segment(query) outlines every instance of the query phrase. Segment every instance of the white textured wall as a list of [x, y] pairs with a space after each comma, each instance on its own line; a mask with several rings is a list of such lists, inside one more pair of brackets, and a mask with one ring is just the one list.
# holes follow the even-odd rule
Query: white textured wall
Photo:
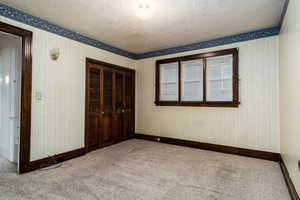
[[[12, 116], [11, 107], [11, 80], [8, 81], [10, 82], [6, 82], [6, 77], [10, 77], [11, 73], [12, 50], [14, 50], [11, 48], [0, 48], [0, 55], [0, 155], [8, 160], [10, 159], [10, 149], [11, 145], [10, 140], [10, 135], [12, 134], [11, 123], [10, 117]], [[0, 46], [2, 47], [2, 43]]]
[[[38, 29], [6, 18], [1, 16], [0, 21], [14, 25], [32, 31], [33, 35], [33, 87], [31, 139], [31, 160], [35, 160], [46, 157], [49, 155], [57, 154], [84, 147], [84, 121], [85, 99], [85, 58], [88, 57], [115, 64], [133, 68], [134, 66], [133, 60], [102, 50]], [[50, 60], [49, 51], [54, 48], [59, 48], [61, 53], [60, 58], [56, 61]], [[42, 101], [37, 101], [35, 98], [35, 92], [42, 92]]]
[[281, 151], [283, 159], [287, 167], [291, 177], [299, 194], [300, 194], [300, 174], [297, 163], [300, 158], [300, 91], [299, 87], [300, 79], [300, 0], [290, 0], [290, 1], [286, 15], [282, 28], [280, 36], [280, 87], [280, 100], [281, 104], [280, 108], [281, 140]]
[[[137, 113], [136, 132], [146, 134], [163, 136], [191, 140], [261, 150], [276, 152], [280, 151], [279, 142], [280, 138], [279, 129], [279, 101], [278, 46], [278, 36], [267, 38], [201, 50], [160, 57], [144, 59], [137, 62]], [[155, 61], [159, 59], [180, 56], [225, 49], [239, 47], [239, 66], [241, 82], [240, 83], [240, 98], [241, 104], [239, 108], [178, 107], [171, 107], [155, 106], [154, 102], [155, 98]]]
[[17, 128], [19, 125], [20, 99], [20, 95], [17, 95], [20, 88], [20, 84], [21, 80], [20, 76], [22, 53], [21, 49], [22, 43], [20, 38], [11, 36], [6, 34], [0, 34], [0, 156], [1, 156], [12, 162], [16, 162], [17, 158], [18, 149], [15, 144], [15, 139], [19, 134], [19, 129]]

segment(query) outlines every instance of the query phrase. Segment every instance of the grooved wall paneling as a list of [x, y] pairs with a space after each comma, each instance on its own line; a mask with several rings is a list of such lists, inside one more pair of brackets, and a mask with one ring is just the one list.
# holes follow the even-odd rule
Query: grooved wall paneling
[[290, 0], [285, 18], [283, 22], [279, 41], [280, 49], [279, 57], [280, 61], [280, 110], [281, 118], [280, 122], [281, 128], [280, 132], [281, 134], [281, 152], [282, 158], [287, 168], [289, 174], [294, 184], [299, 195], [300, 193], [300, 174], [298, 164], [300, 157], [300, 147], [299, 143], [300, 139], [300, 116], [299, 118], [300, 106], [299, 79], [300, 73], [300, 61], [299, 57], [300, 53], [300, 0]]
[[[137, 62], [137, 113], [136, 132], [140, 133], [181, 139], [211, 143], [258, 150], [276, 152], [280, 152], [279, 137], [279, 99], [278, 48], [278, 36], [244, 42], [212, 48], [152, 58], [144, 59]], [[188, 55], [230, 48], [239, 48], [239, 55], [240, 97], [241, 105], [237, 108], [218, 108], [196, 107], [179, 107], [155, 106], [154, 102], [155, 98], [155, 61], [159, 59]]]

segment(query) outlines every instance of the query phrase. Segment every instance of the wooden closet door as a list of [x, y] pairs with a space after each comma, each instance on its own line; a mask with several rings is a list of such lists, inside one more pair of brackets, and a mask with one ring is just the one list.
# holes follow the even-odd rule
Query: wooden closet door
[[101, 77], [102, 82], [101, 95], [101, 104], [102, 106], [100, 128], [101, 131], [100, 138], [101, 147], [109, 146], [110, 145], [114, 143], [115, 143], [115, 138], [113, 130], [113, 72], [110, 70], [105, 68], [102, 70]]
[[123, 131], [124, 133], [123, 126], [123, 116], [124, 108], [123, 110], [124, 104], [124, 77], [122, 72], [115, 72], [115, 93], [114, 91], [115, 99], [115, 125], [116, 139], [118, 142], [124, 140], [124, 138]]
[[103, 147], [107, 146], [129, 139], [134, 131], [134, 75], [134, 71], [129, 69], [97, 61], [91, 59], [87, 59], [86, 82], [86, 99], [85, 146], [86, 152], [88, 152]]
[[124, 76], [124, 94], [125, 98], [124, 99], [123, 118], [123, 136], [125, 140], [131, 138], [133, 133], [134, 133], [134, 108], [135, 104], [134, 97], [135, 99], [134, 92], [134, 83], [135, 85], [134, 74], [132, 73], [125, 73]]
[[85, 141], [87, 149], [87, 151], [91, 151], [97, 149], [99, 146], [99, 136], [100, 130], [101, 124], [100, 126], [101, 110], [100, 94], [101, 86], [101, 70], [94, 68], [90, 63], [87, 72], [87, 109], [86, 121], [87, 119], [86, 128], [86, 137]]

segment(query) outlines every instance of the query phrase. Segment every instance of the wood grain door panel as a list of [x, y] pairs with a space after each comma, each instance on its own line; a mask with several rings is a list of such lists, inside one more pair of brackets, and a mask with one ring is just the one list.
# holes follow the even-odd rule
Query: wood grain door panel
[[131, 138], [134, 132], [133, 127], [133, 122], [132, 124], [133, 119], [133, 116], [132, 111], [126, 110], [125, 111], [123, 114], [123, 140], [126, 140]]
[[99, 125], [100, 117], [96, 115], [92, 116], [91, 114], [88, 119], [89, 132], [88, 135], [90, 137], [86, 138], [88, 139], [87, 143], [88, 147], [88, 151], [91, 151], [97, 149], [99, 146], [99, 132], [100, 134]]
[[131, 73], [125, 73], [124, 76], [124, 97], [125, 95], [124, 103], [123, 118], [124, 116], [123, 127], [124, 125], [123, 130], [124, 139], [130, 139], [132, 136], [134, 132], [134, 108], [135, 104], [134, 97], [135, 99], [134, 92], [134, 86], [135, 82], [134, 79], [134, 75]]
[[101, 71], [98, 69], [93, 68], [92, 65], [88, 67], [87, 74], [87, 100], [86, 98], [87, 103], [87, 107], [88, 111], [86, 115], [86, 130], [85, 144], [88, 152], [98, 148], [100, 144], [99, 139], [100, 131], [101, 109], [100, 93], [101, 89]]
[[114, 129], [116, 138], [116, 142], [120, 142], [124, 140], [123, 135], [123, 114], [121, 113], [117, 113], [119, 114], [115, 114], [114, 121]]
[[124, 140], [123, 125], [123, 116], [124, 98], [124, 78], [123, 73], [119, 72], [116, 72], [115, 75], [115, 100], [116, 98], [115, 105], [115, 123], [116, 127], [115, 128], [117, 131], [117, 141], [122, 141]]
[[104, 69], [102, 74], [102, 85], [103, 87], [101, 93], [102, 110], [101, 113], [102, 114], [101, 121], [101, 141], [102, 147], [108, 146], [114, 143], [115, 141], [115, 136], [113, 130], [113, 72], [110, 70]]

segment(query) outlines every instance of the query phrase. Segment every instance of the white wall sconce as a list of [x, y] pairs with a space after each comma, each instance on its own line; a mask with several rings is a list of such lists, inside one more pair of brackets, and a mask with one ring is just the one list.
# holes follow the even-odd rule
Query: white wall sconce
[[55, 48], [51, 50], [50, 53], [50, 58], [53, 60], [57, 60], [59, 58], [60, 54], [60, 52], [58, 48]]

